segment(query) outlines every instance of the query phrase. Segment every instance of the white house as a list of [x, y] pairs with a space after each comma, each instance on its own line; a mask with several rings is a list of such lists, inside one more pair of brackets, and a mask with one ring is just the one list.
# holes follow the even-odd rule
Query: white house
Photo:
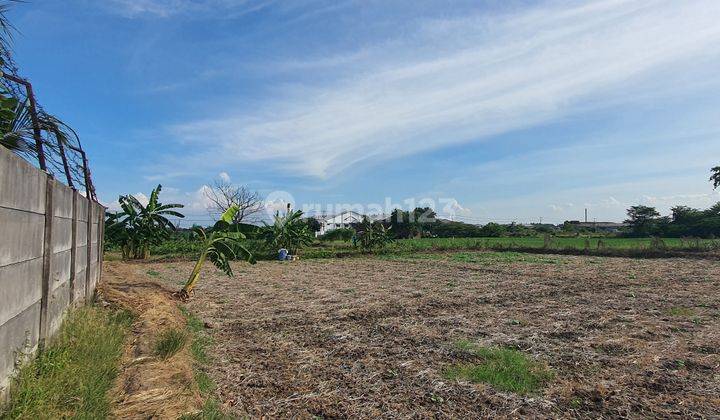
[[331, 216], [317, 217], [321, 224], [320, 230], [316, 232], [316, 236], [319, 236], [339, 228], [346, 228], [350, 227], [354, 224], [362, 222], [364, 216], [362, 214], [348, 210]]
[[370, 221], [374, 222], [377, 221], [387, 221], [390, 216], [387, 216], [383, 214], [378, 214], [364, 215], [351, 210], [346, 210], [333, 216], [316, 216], [315, 218], [320, 222], [321, 226], [319, 231], [315, 232], [316, 237], [324, 234], [339, 228], [351, 228], [355, 224], [361, 223], [364, 217], [368, 217]]

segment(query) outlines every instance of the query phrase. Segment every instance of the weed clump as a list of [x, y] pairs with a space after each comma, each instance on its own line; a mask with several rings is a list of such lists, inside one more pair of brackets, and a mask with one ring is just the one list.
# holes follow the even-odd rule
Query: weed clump
[[455, 380], [459, 379], [466, 380], [476, 383], [488, 383], [498, 390], [523, 394], [534, 393], [553, 377], [552, 372], [544, 365], [533, 360], [518, 350], [505, 348], [481, 347], [467, 341], [461, 341], [457, 343], [457, 347], [481, 359], [478, 363], [465, 363], [452, 366], [445, 370], [445, 376], [449, 379]]
[[180, 331], [175, 329], [168, 329], [159, 334], [159, 335], [155, 345], [155, 354], [163, 359], [167, 359], [171, 357], [183, 348], [187, 340], [187, 335], [184, 331]]

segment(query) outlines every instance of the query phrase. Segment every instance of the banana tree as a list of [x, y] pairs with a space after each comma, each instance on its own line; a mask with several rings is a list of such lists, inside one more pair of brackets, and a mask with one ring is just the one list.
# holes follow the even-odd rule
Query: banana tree
[[253, 264], [257, 263], [252, 254], [240, 243], [246, 237], [241, 232], [231, 232], [232, 222], [240, 208], [235, 204], [223, 213], [219, 221], [214, 225], [209, 233], [201, 227], [194, 227], [193, 230], [203, 243], [201, 254], [184, 286], [177, 294], [181, 300], [188, 300], [190, 295], [199, 279], [201, 269], [207, 259], [228, 276], [232, 278], [233, 272], [229, 262], [237, 258], [242, 258]]
[[288, 207], [287, 212], [283, 215], [276, 211], [272, 225], [265, 224], [263, 235], [266, 243], [274, 250], [284, 248], [288, 250], [290, 254], [295, 254], [301, 247], [309, 245], [313, 241], [313, 236], [306, 223], [302, 218], [303, 212], [299, 210], [293, 211]]
[[354, 246], [359, 247], [366, 252], [370, 252], [375, 248], [382, 249], [393, 240], [390, 234], [392, 227], [386, 228], [381, 222], [371, 222], [368, 217], [364, 217], [361, 223], [357, 227], [357, 231], [353, 238], [353, 242]]
[[166, 217], [173, 216], [183, 219], [184, 215], [175, 210], [184, 207], [180, 204], [163, 204], [158, 201], [162, 186], [158, 185], [151, 193], [147, 205], [143, 205], [137, 198], [131, 195], [119, 196], [119, 203], [122, 211], [108, 218], [106, 229], [108, 239], [120, 243], [122, 248], [124, 258], [145, 259], [149, 256], [150, 245], [157, 245], [168, 236], [170, 231], [175, 230], [175, 225]]

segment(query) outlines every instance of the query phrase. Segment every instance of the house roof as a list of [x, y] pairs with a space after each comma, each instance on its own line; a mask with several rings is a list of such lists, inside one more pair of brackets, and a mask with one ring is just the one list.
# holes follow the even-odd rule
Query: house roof
[[342, 215], [351, 214], [359, 218], [368, 217], [372, 221], [379, 221], [386, 220], [390, 217], [389, 215], [381, 214], [365, 215], [355, 211], [351, 210], [348, 210], [329, 215], [319, 216], [315, 216], [318, 221], [323, 222], [334, 218]]
[[361, 217], [365, 216], [357, 212], [351, 210], [347, 210], [339, 213], [334, 214], [330, 215], [320, 216], [315, 217], [320, 221], [325, 221], [329, 219], [335, 218], [335, 217], [347, 214], [353, 214]]

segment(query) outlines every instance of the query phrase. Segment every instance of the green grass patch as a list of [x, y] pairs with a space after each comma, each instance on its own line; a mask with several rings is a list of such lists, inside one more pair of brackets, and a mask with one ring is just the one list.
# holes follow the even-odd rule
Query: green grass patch
[[159, 333], [154, 349], [156, 355], [163, 359], [168, 359], [182, 349], [187, 341], [187, 333], [185, 332], [174, 329], [170, 329]]
[[553, 377], [552, 372], [544, 365], [533, 360], [516, 349], [481, 347], [467, 341], [461, 341], [456, 344], [460, 349], [473, 355], [481, 360], [477, 363], [465, 363], [453, 365], [445, 370], [445, 377], [452, 380], [462, 379], [477, 383], [488, 383], [498, 390], [523, 394], [527, 394], [536, 392]]
[[513, 263], [557, 264], [563, 263], [561, 259], [541, 255], [513, 252], [508, 251], [506, 252], [467, 252], [452, 254], [451, 259], [452, 261], [472, 263], [487, 265], [492, 265], [500, 263], [508, 264]]
[[194, 377], [199, 390], [205, 401], [204, 402], [201, 413], [191, 416], [184, 416], [183, 419], [223, 420], [233, 418], [225, 413], [222, 408], [214, 393], [217, 388], [216, 384], [205, 371], [204, 367], [210, 360], [207, 350], [212, 344], [212, 339], [205, 331], [205, 325], [203, 321], [184, 306], [180, 306], [181, 313], [185, 316], [187, 324], [187, 329], [190, 333], [192, 339], [191, 348], [191, 352], [195, 360], [194, 373]]
[[419, 260], [442, 260], [445, 256], [441, 254], [423, 253], [417, 253], [415, 254], [382, 254], [378, 255], [378, 258], [384, 260], [396, 261]]
[[200, 332], [204, 330], [204, 322], [200, 318], [193, 314], [184, 306], [180, 306], [179, 308], [181, 312], [186, 319], [187, 326], [188, 330], [192, 333], [196, 333]]
[[485, 265], [520, 263], [551, 264], [560, 264], [565, 262], [562, 259], [543, 255], [506, 251], [502, 252], [492, 251], [472, 251], [468, 252], [426, 253], [428, 252], [413, 253], [390, 253], [377, 255], [379, 259], [393, 261], [432, 260], [447, 260], [457, 262], [471, 263]]
[[667, 310], [666, 313], [671, 316], [682, 317], [690, 317], [694, 315], [695, 313], [693, 309], [692, 308], [682, 307], [672, 307]]
[[148, 270], [147, 273], [149, 275], [155, 277], [159, 276], [161, 273], [157, 271], [153, 270]]
[[179, 418], [181, 420], [230, 420], [234, 419], [234, 417], [227, 415], [223, 410], [216, 398], [206, 399], [203, 405], [202, 410], [200, 413], [193, 415], [185, 415]]
[[0, 418], [6, 419], [63, 418], [105, 418], [109, 415], [110, 403], [106, 395], [116, 377], [124, 339], [134, 316], [126, 311], [117, 311], [96, 307], [82, 307], [71, 312], [54, 339], [49, 342], [45, 350], [32, 361], [21, 368], [11, 385], [11, 399], [0, 411]]

